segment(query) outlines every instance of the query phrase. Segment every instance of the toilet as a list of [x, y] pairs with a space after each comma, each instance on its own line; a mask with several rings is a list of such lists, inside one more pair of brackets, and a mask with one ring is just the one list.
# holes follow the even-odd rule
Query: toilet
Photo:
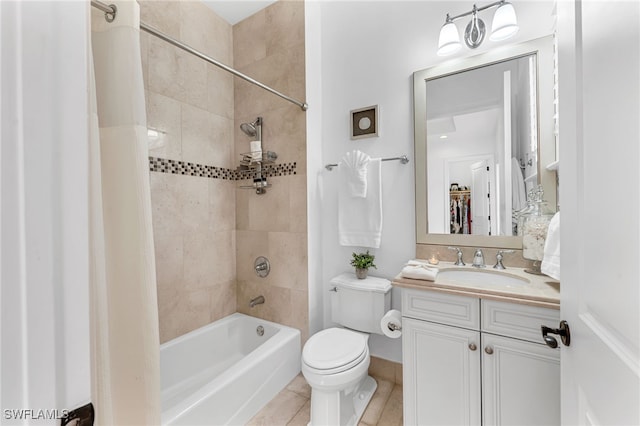
[[318, 426], [335, 425], [348, 426], [357, 424], [377, 387], [375, 380], [368, 375], [370, 360], [368, 344], [369, 333], [382, 334], [380, 322], [385, 313], [390, 309], [391, 295], [391, 283], [386, 279], [375, 277], [359, 279], [352, 273], [344, 273], [332, 279], [330, 288], [331, 296], [330, 300], [332, 321], [341, 326], [320, 331], [308, 339], [302, 351], [302, 374], [312, 389], [310, 426]]

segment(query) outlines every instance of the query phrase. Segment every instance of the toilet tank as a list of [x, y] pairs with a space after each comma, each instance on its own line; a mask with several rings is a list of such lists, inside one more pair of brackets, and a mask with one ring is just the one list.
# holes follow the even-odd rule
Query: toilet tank
[[354, 273], [344, 273], [330, 280], [332, 321], [348, 328], [369, 333], [383, 334], [380, 328], [380, 322], [384, 314], [391, 308], [391, 284], [389, 280], [376, 277], [368, 277], [364, 279], [357, 279]]

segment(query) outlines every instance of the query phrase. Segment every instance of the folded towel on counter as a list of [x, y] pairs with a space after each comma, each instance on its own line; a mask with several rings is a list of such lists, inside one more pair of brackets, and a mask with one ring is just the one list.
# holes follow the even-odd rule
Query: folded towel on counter
[[[367, 183], [367, 193], [365, 198], [352, 197], [349, 185], [340, 185], [338, 192], [338, 225], [339, 243], [343, 246], [349, 246], [379, 248], [381, 240], [382, 224], [381, 158], [368, 160]], [[346, 183], [350, 178], [349, 171], [341, 167], [340, 169], [341, 179]]]
[[556, 280], [560, 280], [560, 214], [558, 211], [551, 220], [549, 224], [545, 243], [543, 259], [541, 265], [541, 272]]
[[427, 263], [416, 260], [410, 260], [403, 268], [401, 272], [401, 276], [405, 278], [415, 279], [420, 280], [435, 281], [438, 272], [438, 268], [430, 265]]
[[358, 150], [354, 150], [354, 151], [346, 153], [341, 162], [341, 169], [345, 169], [346, 180], [346, 184], [349, 192], [352, 197], [365, 198], [367, 195], [367, 173], [368, 165], [370, 161], [370, 156]]

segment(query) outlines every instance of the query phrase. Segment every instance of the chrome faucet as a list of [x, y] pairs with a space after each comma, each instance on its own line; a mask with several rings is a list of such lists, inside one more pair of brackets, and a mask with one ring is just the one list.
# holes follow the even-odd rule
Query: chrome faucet
[[482, 250], [478, 248], [475, 252], [473, 261], [472, 266], [475, 267], [479, 268], [483, 268], [486, 266], [485, 263], [483, 254]]
[[252, 308], [259, 304], [263, 304], [265, 303], [265, 299], [264, 296], [261, 295], [257, 297], [250, 300], [249, 305], [250, 308]]
[[462, 250], [460, 248], [456, 247], [448, 247], [449, 250], [456, 250], [457, 252], [457, 260], [455, 263], [456, 266], [465, 266], [465, 263], [464, 263], [462, 258], [463, 256]]
[[502, 270], [506, 269], [502, 262], [503, 258], [503, 254], [508, 253], [512, 253], [515, 251], [513, 250], [500, 250], [497, 252], [496, 259], [496, 264], [492, 268]]

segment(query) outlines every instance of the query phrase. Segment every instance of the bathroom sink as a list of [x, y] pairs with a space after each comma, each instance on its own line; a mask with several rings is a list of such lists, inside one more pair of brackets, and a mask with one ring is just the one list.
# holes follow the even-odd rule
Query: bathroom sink
[[490, 270], [480, 269], [476, 270], [464, 269], [443, 269], [438, 272], [437, 281], [465, 285], [469, 285], [494, 288], [497, 287], [520, 287], [529, 284], [529, 280], [525, 278], [520, 277], [506, 273]]

